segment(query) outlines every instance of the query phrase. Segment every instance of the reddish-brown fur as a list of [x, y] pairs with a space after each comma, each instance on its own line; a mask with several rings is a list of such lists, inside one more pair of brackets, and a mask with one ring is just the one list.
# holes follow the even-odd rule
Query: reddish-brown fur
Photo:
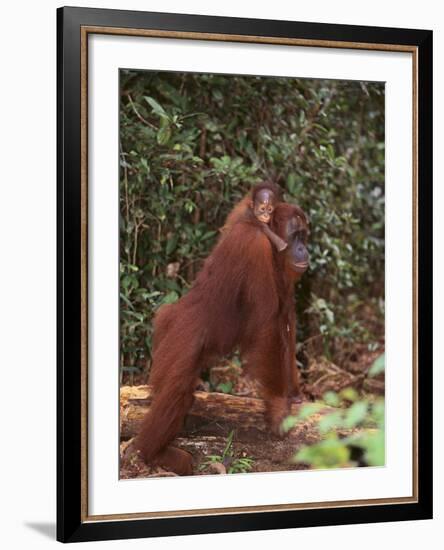
[[225, 232], [244, 217], [248, 217], [250, 221], [254, 223], [259, 227], [260, 222], [256, 220], [253, 214], [253, 204], [256, 193], [263, 189], [271, 190], [276, 198], [276, 201], [280, 201], [281, 193], [279, 186], [273, 182], [269, 181], [265, 181], [265, 182], [258, 184], [239, 201], [228, 215], [221, 232]]
[[[147, 462], [157, 463], [182, 475], [192, 473], [191, 454], [168, 445], [181, 429], [186, 415], [192, 404], [194, 388], [201, 372], [216, 358], [230, 353], [238, 345], [249, 372], [260, 381], [267, 407], [267, 414], [272, 430], [279, 434], [281, 421], [287, 412], [289, 395], [298, 390], [298, 377], [295, 362], [295, 317], [293, 291], [294, 282], [300, 275], [291, 270], [286, 254], [276, 252], [265, 235], [247, 218], [241, 216], [226, 230], [206, 261], [191, 290], [177, 302], [160, 308], [154, 319], [153, 359], [149, 383], [153, 386], [154, 400], [134, 444]], [[298, 208], [280, 202], [273, 216], [273, 230], [285, 239], [286, 221], [302, 212]]]

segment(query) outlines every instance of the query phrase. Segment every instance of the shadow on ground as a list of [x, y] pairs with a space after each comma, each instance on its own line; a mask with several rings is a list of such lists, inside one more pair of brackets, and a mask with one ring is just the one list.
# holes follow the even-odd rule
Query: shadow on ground
[[55, 523], [43, 522], [24, 522], [24, 526], [33, 530], [39, 533], [47, 538], [54, 540], [56, 539], [56, 527]]

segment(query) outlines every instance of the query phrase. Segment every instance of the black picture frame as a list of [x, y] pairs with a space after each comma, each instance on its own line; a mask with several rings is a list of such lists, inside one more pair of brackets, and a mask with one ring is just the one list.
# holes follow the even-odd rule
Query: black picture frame
[[[432, 518], [432, 31], [424, 30], [357, 26], [160, 13], [65, 7], [57, 10], [57, 127], [58, 139], [57, 162], [58, 198], [57, 202], [58, 258], [58, 318], [57, 341], [58, 345], [57, 416], [57, 540], [67, 542], [255, 530], [424, 519]], [[82, 261], [82, 233], [85, 221], [82, 217], [82, 153], [81, 78], [81, 36], [83, 27], [156, 30], [189, 33], [266, 37], [335, 43], [346, 43], [412, 47], [416, 50], [417, 80], [417, 139], [416, 146], [418, 193], [417, 202], [418, 230], [417, 249], [417, 337], [419, 362], [417, 381], [417, 425], [418, 491], [414, 502], [271, 511], [149, 518], [125, 520], [90, 520], [85, 513], [82, 493], [87, 477], [82, 467], [82, 444], [85, 428], [82, 412], [85, 398], [81, 375], [82, 354], [86, 345], [86, 334], [82, 327], [82, 308], [84, 304], [84, 283], [82, 275], [88, 267]]]

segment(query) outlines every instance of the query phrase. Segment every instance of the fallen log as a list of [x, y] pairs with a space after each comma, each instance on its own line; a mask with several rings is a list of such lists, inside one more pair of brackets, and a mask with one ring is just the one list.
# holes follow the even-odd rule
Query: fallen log
[[[194, 391], [194, 402], [189, 415], [201, 423], [210, 422], [217, 422], [233, 425], [243, 429], [253, 428], [260, 431], [268, 431], [264, 416], [265, 410], [265, 404], [262, 399], [237, 396], [215, 392], [209, 393], [201, 391]], [[148, 386], [123, 386], [120, 391], [120, 429], [121, 439], [129, 439], [137, 433], [142, 419], [148, 410], [152, 400], [152, 389]], [[292, 403], [291, 408], [291, 414], [297, 414], [302, 404]], [[320, 414], [331, 411], [327, 406], [326, 410], [312, 416], [311, 420], [316, 421]]]
[[[210, 393], [197, 390], [194, 394], [194, 403], [187, 418], [187, 422], [183, 430], [174, 440], [173, 445], [189, 452], [193, 456], [194, 474], [223, 473], [223, 468], [219, 467], [220, 472], [205, 469], [210, 456], [223, 456], [227, 446], [227, 437], [234, 430], [234, 436], [230, 453], [227, 460], [251, 457], [254, 461], [253, 471], [258, 472], [287, 471], [308, 468], [305, 464], [294, 463], [293, 458], [296, 452], [304, 446], [318, 443], [326, 436], [318, 428], [319, 421], [326, 415], [341, 410], [326, 406], [297, 423], [288, 433], [286, 437], [279, 437], [272, 434], [265, 421], [265, 404], [262, 399], [218, 393]], [[121, 478], [154, 477], [173, 474], [164, 471], [158, 466], [147, 464], [133, 446], [133, 437], [139, 432], [140, 424], [152, 401], [153, 394], [150, 386], [125, 386], [120, 389], [121, 462], [120, 466]], [[363, 428], [341, 429], [335, 430], [339, 437], [346, 437], [362, 430]], [[291, 403], [291, 414], [296, 415], [306, 403]], [[222, 463], [226, 469], [225, 458]]]

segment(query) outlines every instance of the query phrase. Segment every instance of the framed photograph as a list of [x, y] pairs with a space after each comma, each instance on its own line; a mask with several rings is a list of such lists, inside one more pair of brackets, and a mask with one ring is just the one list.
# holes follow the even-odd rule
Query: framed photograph
[[432, 518], [432, 31], [79, 8], [58, 9], [58, 498], [57, 539], [68, 542]]

